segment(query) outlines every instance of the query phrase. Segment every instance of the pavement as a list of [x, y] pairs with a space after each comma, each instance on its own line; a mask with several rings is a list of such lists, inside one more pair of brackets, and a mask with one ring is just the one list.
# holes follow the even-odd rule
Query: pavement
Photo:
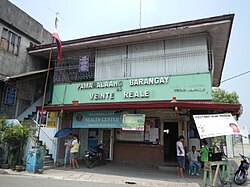
[[[155, 187], [162, 186], [177, 187], [181, 186], [192, 187], [198, 187], [203, 186], [203, 173], [201, 172], [200, 176], [193, 176], [186, 174], [186, 178], [181, 178], [177, 176], [175, 167], [168, 167], [164, 166], [158, 167], [147, 165], [136, 165], [129, 163], [121, 163], [109, 162], [105, 165], [100, 165], [95, 167], [91, 169], [87, 168], [84, 163], [80, 163], [80, 169], [74, 169], [61, 167], [57, 167], [50, 169], [45, 170], [40, 174], [36, 174], [30, 173], [26, 171], [19, 172], [13, 171], [10, 169], [0, 169], [0, 174], [14, 175], [45, 178], [63, 180], [78, 181], [95, 182], [115, 184], [127, 184], [131, 186], [151, 186]], [[230, 160], [231, 167], [235, 169], [237, 168], [237, 165], [240, 160], [239, 159]], [[250, 181], [249, 181], [243, 186], [250, 186]], [[220, 186], [219, 180], [218, 178], [216, 186]]]
[[[157, 167], [146, 165], [134, 165], [130, 163], [121, 163], [109, 162], [105, 165], [97, 166], [91, 169], [87, 168], [84, 163], [80, 163], [80, 169], [74, 169], [61, 167], [57, 167], [43, 171], [42, 174], [38, 174], [28, 173], [27, 171], [17, 172], [10, 169], [0, 169], [0, 174], [25, 176], [34, 177], [63, 180], [78, 181], [95, 182], [115, 184], [127, 184], [131, 186], [152, 186], [154, 187], [163, 186], [180, 187], [178, 186], [194, 187], [198, 187], [203, 186], [203, 173], [201, 172], [200, 176], [193, 176], [186, 174], [187, 178], [181, 178], [177, 177], [176, 171], [176, 167], [167, 167], [165, 166]], [[241, 158], [237, 156], [236, 158], [229, 160], [233, 172], [237, 167], [240, 162]], [[245, 154], [249, 156], [250, 154], [250, 145], [249, 149], [245, 149]], [[250, 186], [250, 179], [248, 182], [242, 186]], [[216, 186], [220, 186], [218, 178]], [[235, 187], [235, 184], [231, 185]], [[238, 151], [241, 152], [241, 150]]]
[[176, 171], [176, 167], [161, 167], [160, 169], [156, 167], [143, 165], [123, 164], [110, 162], [104, 165], [97, 166], [89, 170], [85, 165], [81, 164], [79, 169], [75, 169], [60, 167], [55, 168], [46, 170], [39, 174], [28, 173], [27, 171], [17, 172], [10, 169], [0, 169], [0, 174], [15, 175], [27, 176], [32, 177], [38, 177], [52, 179], [65, 180], [78, 181], [95, 182], [117, 184], [126, 184], [132, 186], [140, 185], [141, 186], [155, 186], [153, 187], [162, 186], [167, 186], [176, 187], [181, 186], [194, 187], [198, 187], [202, 186], [202, 176], [188, 176], [184, 178], [177, 177]]

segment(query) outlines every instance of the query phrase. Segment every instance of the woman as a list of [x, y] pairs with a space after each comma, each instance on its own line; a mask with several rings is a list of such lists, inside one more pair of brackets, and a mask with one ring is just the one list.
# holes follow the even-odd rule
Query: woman
[[78, 168], [79, 168], [78, 162], [77, 160], [77, 156], [79, 149], [80, 143], [78, 135], [74, 134], [73, 137], [73, 139], [71, 147], [70, 154], [72, 162], [72, 167], [73, 169]]

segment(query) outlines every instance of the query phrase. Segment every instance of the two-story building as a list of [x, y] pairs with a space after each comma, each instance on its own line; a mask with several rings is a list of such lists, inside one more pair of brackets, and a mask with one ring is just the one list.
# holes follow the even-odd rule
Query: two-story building
[[[221, 16], [138, 29], [77, 39], [63, 42], [63, 62], [55, 62], [54, 72], [52, 104], [44, 107], [46, 111], [57, 112], [58, 118], [57, 129], [72, 127], [79, 136], [81, 141], [80, 158], [84, 156], [84, 151], [102, 141], [107, 159], [122, 162], [142, 162], [156, 165], [174, 161], [176, 153], [176, 142], [179, 135], [184, 135], [186, 146], [199, 142], [199, 138], [192, 115], [197, 114], [205, 114], [229, 112], [238, 118], [241, 105], [233, 104], [213, 103], [211, 93], [212, 87], [219, 87], [227, 52], [234, 15], [230, 14]], [[50, 45], [35, 46], [28, 49], [30, 55], [41, 57], [49, 56]], [[63, 139], [58, 140], [57, 162], [63, 161], [64, 153]], [[57, 49], [53, 48], [54, 55]], [[125, 121], [128, 126], [124, 126]]]
[[[0, 78], [0, 117], [13, 118], [17, 118], [28, 108], [42, 96], [44, 88], [44, 81], [47, 69], [47, 64], [46, 64], [48, 57], [46, 59], [29, 55], [27, 51], [27, 47], [36, 46], [51, 42], [51, 33], [44, 29], [42, 25], [34, 19], [13, 4], [7, 0], [1, 0], [0, 5]], [[19, 120], [23, 120], [26, 116], [22, 116]], [[36, 107], [34, 107], [34, 112], [36, 112]], [[37, 105], [41, 105], [40, 101]]]

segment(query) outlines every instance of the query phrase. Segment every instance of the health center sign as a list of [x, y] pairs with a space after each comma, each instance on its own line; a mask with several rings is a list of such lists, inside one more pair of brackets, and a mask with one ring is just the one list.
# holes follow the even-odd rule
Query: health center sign
[[224, 113], [226, 114], [222, 114], [202, 115], [193, 115], [197, 129], [201, 139], [212, 137], [237, 134], [242, 134], [242, 133], [236, 121], [233, 116], [229, 113]]
[[123, 111], [125, 112], [107, 111], [96, 111], [94, 112], [74, 112], [73, 117], [73, 123], [72, 127], [75, 128], [122, 128], [123, 114], [127, 114], [129, 112]]

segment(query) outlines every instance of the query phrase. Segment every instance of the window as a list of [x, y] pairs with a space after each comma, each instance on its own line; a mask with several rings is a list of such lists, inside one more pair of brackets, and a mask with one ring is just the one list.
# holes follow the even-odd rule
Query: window
[[57, 62], [55, 65], [54, 74], [54, 83], [70, 83], [75, 82], [92, 81], [94, 80], [95, 70], [95, 54], [85, 54], [80, 56], [67, 58], [63, 59], [61, 62]]
[[13, 32], [5, 28], [3, 28], [1, 38], [0, 45], [0, 49], [2, 49], [11, 53], [11, 54], [18, 55], [19, 53], [20, 45], [21, 41], [21, 37], [16, 34]]

